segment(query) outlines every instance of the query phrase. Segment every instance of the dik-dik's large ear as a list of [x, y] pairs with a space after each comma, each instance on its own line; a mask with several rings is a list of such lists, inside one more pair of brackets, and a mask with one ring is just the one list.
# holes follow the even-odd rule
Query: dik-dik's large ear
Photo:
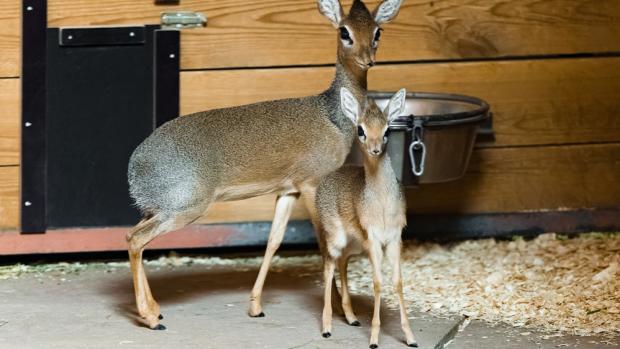
[[341, 108], [343, 112], [353, 123], [357, 125], [358, 118], [360, 113], [359, 103], [353, 94], [346, 88], [342, 87], [340, 91]]
[[384, 0], [373, 12], [373, 16], [378, 25], [392, 21], [397, 15], [399, 11], [400, 7], [402, 3], [402, 0]]
[[331, 21], [332, 25], [336, 28], [338, 28], [342, 19], [344, 15], [342, 8], [340, 4], [339, 0], [317, 0], [318, 7], [320, 12]]
[[387, 117], [389, 123], [390, 122], [403, 115], [405, 107], [406, 95], [406, 89], [403, 88], [397, 92], [394, 96], [392, 96], [389, 102], [384, 111], [384, 113]]

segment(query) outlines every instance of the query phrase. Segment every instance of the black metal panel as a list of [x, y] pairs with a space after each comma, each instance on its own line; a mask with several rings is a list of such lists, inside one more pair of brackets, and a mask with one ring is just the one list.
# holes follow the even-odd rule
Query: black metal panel
[[114, 226], [135, 224], [139, 218], [138, 212], [132, 207], [128, 192], [126, 172], [129, 157], [137, 145], [153, 131], [153, 27], [146, 27], [145, 32], [145, 43], [141, 45], [93, 46], [60, 46], [58, 41], [59, 29], [51, 28], [48, 33], [47, 114], [47, 219], [49, 228], [88, 226]]
[[45, 177], [46, 173], [45, 154], [46, 138], [45, 119], [46, 100], [45, 96], [46, 48], [46, 30], [47, 22], [45, 1], [25, 0], [22, 4], [23, 8], [22, 31], [22, 99], [21, 176], [21, 230], [25, 233], [33, 233], [44, 232], [46, 227], [46, 206]]
[[89, 28], [85, 27], [79, 28], [61, 28], [57, 37], [59, 41], [60, 46], [102, 46], [111, 45], [115, 46], [120, 45], [140, 45], [145, 43], [145, 33], [146, 31], [144, 26], [134, 26], [130, 27], [97, 27]]
[[164, 123], [179, 116], [180, 101], [179, 94], [179, 87], [180, 37], [180, 33], [176, 30], [155, 30], [155, 55], [154, 53], [155, 65], [154, 73], [155, 112], [154, 110], [156, 127], [158, 127]]

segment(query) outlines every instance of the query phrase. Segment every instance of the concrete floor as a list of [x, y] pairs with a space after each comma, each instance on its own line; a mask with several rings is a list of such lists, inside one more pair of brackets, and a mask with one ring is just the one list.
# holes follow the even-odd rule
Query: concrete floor
[[[135, 316], [130, 271], [123, 267], [115, 271], [89, 270], [67, 275], [55, 273], [39, 276], [28, 274], [19, 278], [0, 281], [0, 348], [259, 348], [367, 348], [372, 301], [372, 297], [354, 296], [353, 305], [363, 327], [347, 326], [342, 316], [335, 310], [332, 337], [324, 340], [320, 333], [320, 316], [322, 308], [322, 289], [318, 284], [321, 275], [307, 270], [289, 269], [271, 273], [267, 281], [263, 304], [266, 318], [251, 318], [246, 315], [249, 292], [257, 272], [253, 270], [238, 271], [223, 267], [207, 269], [203, 266], [147, 268], [153, 292], [161, 306], [167, 331], [153, 331], [141, 326]], [[524, 330], [491, 326], [474, 321], [461, 332], [456, 331], [463, 318], [439, 319], [422, 314], [412, 314], [413, 330], [421, 348], [440, 348], [449, 342], [448, 348], [544, 348], [571, 347], [592, 349], [597, 348], [620, 348], [616, 345], [605, 344], [602, 338], [566, 337], [544, 339], [542, 334], [523, 335]], [[383, 307], [380, 348], [407, 348], [399, 324], [398, 312]]]

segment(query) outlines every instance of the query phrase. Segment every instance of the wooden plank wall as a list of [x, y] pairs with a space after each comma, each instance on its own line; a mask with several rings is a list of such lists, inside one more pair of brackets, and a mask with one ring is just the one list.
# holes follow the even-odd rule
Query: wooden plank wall
[[[462, 180], [444, 184], [430, 185], [408, 191], [408, 202], [411, 212], [440, 213], [480, 213], [620, 206], [620, 37], [620, 0], [406, 0], [396, 22], [386, 25], [378, 55], [379, 65], [371, 70], [368, 83], [371, 89], [451, 92], [474, 95], [485, 99], [491, 104], [495, 118], [496, 142], [477, 145], [468, 172]], [[157, 23], [161, 11], [179, 9], [201, 11], [210, 18], [207, 28], [182, 31], [181, 109], [183, 113], [256, 101], [317, 93], [327, 86], [332, 79], [336, 36], [331, 26], [316, 10], [315, 0], [255, 0], [247, 1], [181, 0], [179, 6], [155, 6], [152, 1], [106, 0], [48, 0], [48, 26], [71, 26]], [[21, 0], [7, 0], [0, 3], [0, 229], [14, 229], [18, 226], [20, 42]], [[270, 220], [274, 197], [266, 196], [240, 202], [218, 203], [202, 222], [220, 222]], [[294, 218], [306, 218], [306, 211], [298, 204]], [[374, 7], [378, 1], [368, 1], [369, 7]], [[346, 8], [352, 1], [343, 1]]]

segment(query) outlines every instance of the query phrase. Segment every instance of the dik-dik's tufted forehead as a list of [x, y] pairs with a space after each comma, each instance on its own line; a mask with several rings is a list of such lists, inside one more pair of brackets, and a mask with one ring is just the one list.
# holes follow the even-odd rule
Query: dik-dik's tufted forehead
[[358, 23], [364, 25], [369, 25], [375, 23], [375, 21], [371, 13], [363, 2], [359, 0], [355, 0], [352, 5], [348, 15], [347, 15], [346, 19], [351, 22]]
[[359, 120], [360, 124], [364, 123], [367, 127], [374, 128], [374, 127], [382, 129], [387, 123], [387, 117], [376, 104], [373, 100], [368, 100], [367, 105], [362, 116]]

